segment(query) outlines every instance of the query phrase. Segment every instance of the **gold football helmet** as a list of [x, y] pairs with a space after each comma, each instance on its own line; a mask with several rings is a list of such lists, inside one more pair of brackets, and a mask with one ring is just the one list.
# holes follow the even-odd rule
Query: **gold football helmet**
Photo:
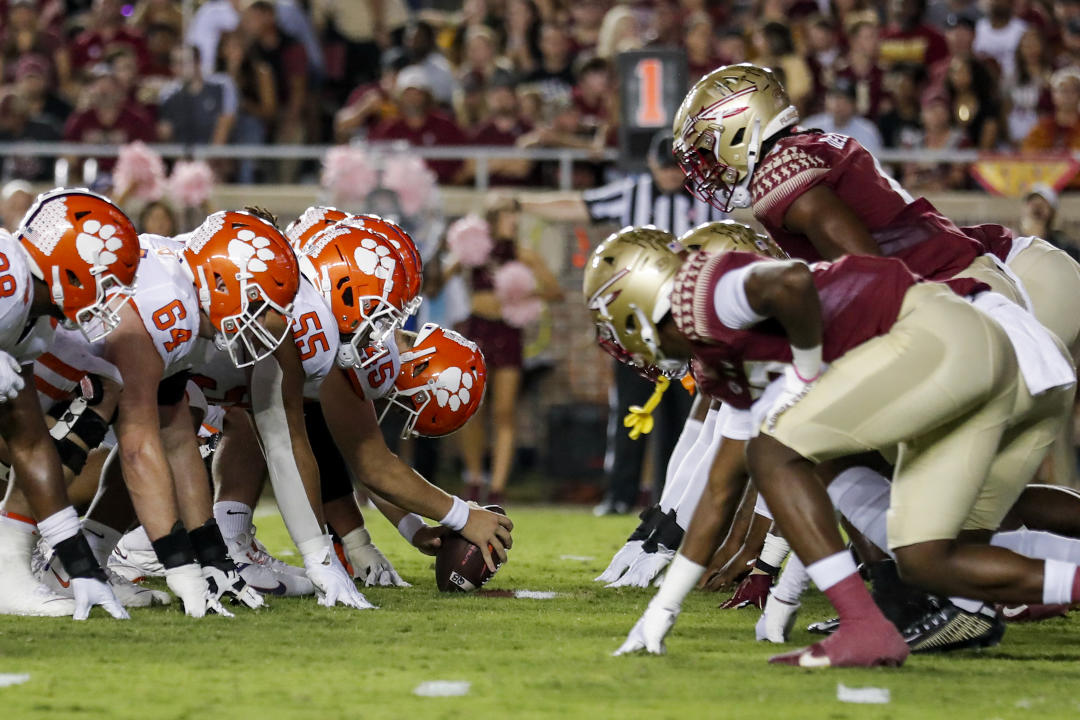
[[610, 236], [595, 249], [585, 271], [583, 291], [598, 334], [598, 343], [618, 360], [633, 366], [648, 375], [681, 377], [686, 371], [686, 360], [665, 358], [661, 348], [657, 325], [671, 309], [670, 296], [674, 279], [683, 262], [682, 248], [671, 234], [650, 225], [638, 228], [628, 227]]
[[677, 241], [688, 251], [703, 251], [711, 253], [738, 251], [749, 252], [783, 260], [790, 259], [771, 237], [756, 233], [747, 225], [731, 220], [723, 220], [702, 224], [684, 233]]
[[673, 127], [673, 151], [687, 178], [687, 189], [699, 198], [726, 212], [735, 207], [746, 207], [750, 205], [749, 180], [759, 160], [762, 143], [782, 130], [797, 123], [800, 116], [772, 70], [745, 63], [721, 67], [707, 74], [692, 87], [675, 115]]

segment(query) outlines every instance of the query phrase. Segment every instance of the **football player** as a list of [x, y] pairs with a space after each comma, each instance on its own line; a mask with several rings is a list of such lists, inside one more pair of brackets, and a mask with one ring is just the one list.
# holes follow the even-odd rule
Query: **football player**
[[[112, 203], [83, 189], [48, 192], [37, 199], [18, 231], [18, 242], [5, 232], [0, 233], [0, 347], [4, 351], [0, 359], [0, 433], [6, 443], [14, 478], [9, 477], [9, 496], [15, 486], [21, 491], [9, 499], [0, 522], [0, 613], [73, 616], [85, 620], [93, 604], [101, 604], [116, 618], [128, 617], [108, 586], [102, 569], [81, 530], [76, 511], [68, 500], [60, 453], [48, 431], [35, 391], [32, 363], [51, 343], [57, 319], [89, 341], [99, 341], [116, 329], [132, 295], [139, 261], [138, 240], [130, 220]], [[30, 573], [30, 560], [38, 533], [55, 551], [68, 575], [73, 599], [62, 598], [38, 583]], [[69, 439], [58, 448], [68, 456], [79, 453], [78, 443]]]
[[[718, 380], [708, 388], [736, 407], [749, 407], [752, 399], [744, 362], [790, 362], [767, 410], [762, 432], [747, 445], [748, 465], [780, 528], [807, 565], [808, 574], [840, 611], [840, 630], [825, 641], [773, 660], [805, 666], [900, 664], [909, 652], [903, 640], [873, 603], [841, 542], [824, 489], [813, 475], [813, 463], [870, 450], [888, 451], [904, 443], [894, 474], [889, 540], [903, 569], [924, 587], [962, 589], [964, 596], [1018, 602], [1080, 600], [1080, 578], [1075, 565], [1036, 561], [989, 545], [957, 543], [962, 530], [976, 542], [998, 528], [1052, 438], [1075, 391], [1075, 376], [1063, 348], [1035, 323], [1059, 361], [1038, 387], [1022, 384], [1008, 336], [994, 321], [941, 285], [921, 283], [897, 260], [855, 256], [810, 268], [799, 262], [770, 259], [748, 228], [730, 252], [685, 254], [669, 235], [652, 229], [623, 231], [599, 247], [586, 271], [586, 291], [596, 323], [651, 364], [690, 359]], [[697, 583], [704, 566], [681, 553], [672, 564], [660, 593], [621, 651], [660, 644], [648, 626], [670, 625], [677, 613], [669, 599]], [[984, 288], [979, 282], [954, 280], [955, 289], [967, 295]], [[684, 553], [702, 551], [688, 540]], [[931, 504], [940, 511], [929, 515], [920, 510]], [[938, 480], [953, 478], [946, 488]]]

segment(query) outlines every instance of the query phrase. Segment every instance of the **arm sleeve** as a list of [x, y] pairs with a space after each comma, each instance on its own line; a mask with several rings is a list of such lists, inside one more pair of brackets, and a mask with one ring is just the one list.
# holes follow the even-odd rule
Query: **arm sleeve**
[[715, 288], [713, 301], [716, 314], [721, 323], [734, 329], [746, 329], [766, 319], [763, 315], [756, 313], [751, 307], [745, 288], [746, 279], [761, 263], [752, 263], [726, 273], [719, 279]]

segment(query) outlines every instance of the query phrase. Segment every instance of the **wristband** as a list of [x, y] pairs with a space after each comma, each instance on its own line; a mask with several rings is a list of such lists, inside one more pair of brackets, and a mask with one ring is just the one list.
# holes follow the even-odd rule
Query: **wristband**
[[181, 522], [177, 520], [169, 534], [152, 541], [152, 546], [158, 559], [166, 570], [195, 563], [195, 552], [188, 534]]
[[805, 383], [811, 382], [819, 377], [822, 371], [823, 362], [822, 353], [822, 346], [819, 344], [811, 348], [799, 348], [792, 346], [792, 364], [797, 378]]
[[189, 537], [197, 559], [202, 567], [214, 567], [225, 572], [235, 569], [235, 564], [229, 556], [227, 547], [215, 520], [211, 518], [204, 525], [189, 532]]
[[459, 497], [454, 496], [452, 507], [445, 517], [440, 520], [440, 524], [450, 528], [455, 531], [459, 531], [463, 529], [468, 521], [470, 509], [468, 504]]
[[81, 528], [78, 515], [72, 505], [56, 512], [37, 523], [38, 530], [42, 537], [49, 546], [55, 548], [59, 543], [72, 537], [80, 532]]
[[421, 517], [413, 512], [404, 516], [397, 525], [398, 532], [408, 543], [412, 544], [416, 533], [426, 525]]
[[94, 555], [86, 537], [79, 531], [74, 535], [57, 543], [54, 547], [57, 555], [70, 578], [92, 578], [103, 582], [106, 581], [106, 575]]

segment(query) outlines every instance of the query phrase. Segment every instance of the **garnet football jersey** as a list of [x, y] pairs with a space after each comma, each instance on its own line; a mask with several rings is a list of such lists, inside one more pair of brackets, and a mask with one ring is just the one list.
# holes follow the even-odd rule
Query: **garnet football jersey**
[[783, 220], [792, 203], [805, 192], [819, 185], [826, 185], [859, 217], [881, 249], [881, 254], [902, 259], [911, 271], [927, 279], [944, 280], [967, 268], [982, 252], [981, 247], [923, 198], [914, 199], [894, 180], [884, 173], [874, 157], [854, 139], [840, 134], [807, 132], [782, 137], [778, 140], [754, 173], [750, 186], [754, 215], [780, 246], [792, 257], [812, 261], [823, 259], [808, 237], [786, 231]]

